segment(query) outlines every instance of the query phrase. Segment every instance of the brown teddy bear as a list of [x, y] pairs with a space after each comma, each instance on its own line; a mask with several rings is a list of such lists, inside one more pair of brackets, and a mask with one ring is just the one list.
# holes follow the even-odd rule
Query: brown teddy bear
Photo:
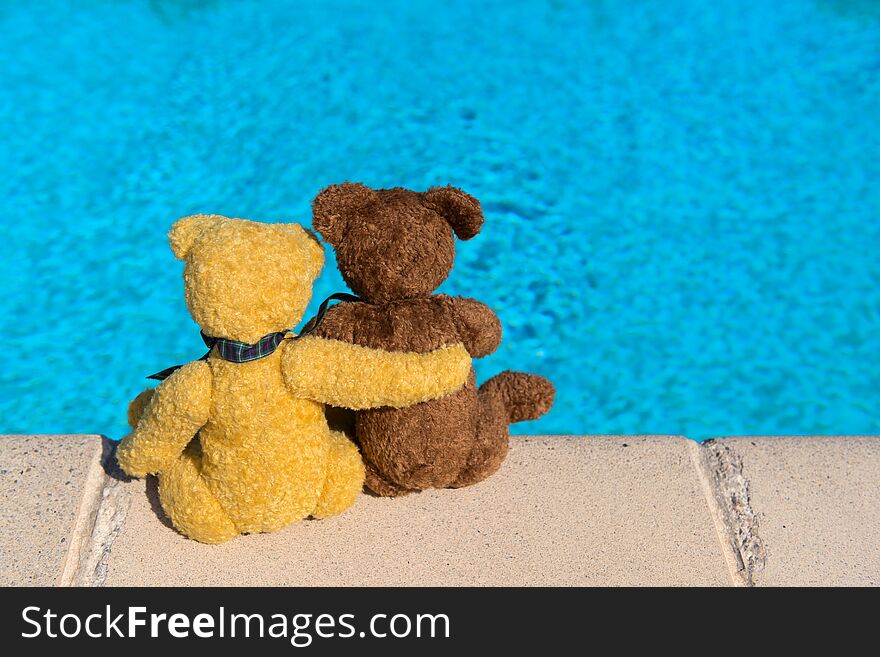
[[[321, 321], [309, 324], [316, 336], [393, 352], [429, 352], [448, 345], [463, 344], [472, 358], [481, 358], [498, 349], [502, 332], [500, 321], [489, 307], [473, 299], [432, 293], [449, 276], [455, 257], [455, 236], [465, 241], [477, 235], [484, 221], [478, 200], [455, 187], [433, 188], [421, 193], [401, 188], [375, 190], [354, 182], [327, 187], [313, 201], [313, 226], [335, 249], [339, 271], [360, 300], [332, 306]], [[538, 418], [550, 410], [555, 389], [544, 377], [507, 370], [476, 387], [473, 367], [465, 387], [441, 398], [405, 408], [381, 408], [356, 412], [353, 427], [365, 461], [367, 486], [378, 495], [393, 496], [430, 488], [463, 487], [483, 480], [497, 470], [508, 452], [508, 424]]]

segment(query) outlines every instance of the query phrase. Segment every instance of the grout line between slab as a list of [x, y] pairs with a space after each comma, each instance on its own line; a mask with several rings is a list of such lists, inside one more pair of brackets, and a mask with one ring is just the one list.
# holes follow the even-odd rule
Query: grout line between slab
[[124, 527], [131, 501], [131, 488], [126, 482], [107, 475], [89, 544], [89, 548], [81, 563], [73, 585], [78, 586], [105, 586], [109, 573], [109, 561], [113, 543]]
[[754, 586], [758, 574], [766, 567], [768, 551], [760, 531], [759, 515], [752, 506], [751, 486], [742, 457], [732, 444], [713, 439], [701, 443], [702, 453], [721, 513], [740, 567], [740, 574], [747, 586]]
[[83, 486], [82, 494], [74, 522], [68, 537], [68, 548], [57, 585], [61, 587], [75, 586], [77, 575], [82, 561], [90, 547], [89, 543], [103, 494], [105, 476], [104, 465], [106, 453], [106, 438], [101, 436], [100, 448], [96, 450], [96, 455], [89, 467]]
[[80, 508], [72, 535], [59, 584], [66, 587], [89, 586], [104, 586], [108, 575], [109, 559], [113, 542], [124, 527], [131, 501], [131, 489], [126, 484], [128, 480], [115, 465], [115, 443], [103, 436], [101, 456], [90, 467]]
[[733, 538], [732, 528], [728, 527], [718, 499], [719, 492], [714, 482], [714, 478], [711, 474], [703, 445], [693, 440], [687, 439], [690, 443], [689, 448], [694, 469], [700, 482], [712, 521], [714, 525], [719, 544], [732, 585], [739, 587], [746, 587], [750, 585], [744, 577], [744, 565], [735, 545]]

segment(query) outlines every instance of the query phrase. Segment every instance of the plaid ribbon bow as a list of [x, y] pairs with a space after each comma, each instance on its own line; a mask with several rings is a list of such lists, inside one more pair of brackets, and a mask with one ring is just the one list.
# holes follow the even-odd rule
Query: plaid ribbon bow
[[[216, 346], [219, 357], [227, 361], [237, 363], [244, 363], [263, 358], [272, 354], [285, 339], [298, 339], [312, 333], [322, 321], [332, 300], [336, 300], [344, 302], [361, 301], [357, 296], [345, 293], [336, 293], [328, 297], [320, 306], [316, 316], [299, 335], [288, 338], [289, 330], [271, 333], [264, 336], [257, 342], [253, 344], [209, 336], [201, 332], [202, 338], [209, 350], [198, 360], [206, 360]], [[163, 381], [183, 365], [176, 365], [149, 376], [146, 378]]]

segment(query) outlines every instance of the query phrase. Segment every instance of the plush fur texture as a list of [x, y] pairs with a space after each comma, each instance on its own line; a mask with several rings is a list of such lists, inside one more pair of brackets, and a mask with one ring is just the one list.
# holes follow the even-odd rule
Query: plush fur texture
[[[462, 386], [470, 371], [470, 356], [461, 344], [445, 345], [426, 353], [380, 351], [381, 359], [376, 350], [340, 341], [308, 336], [289, 344], [282, 367], [285, 381], [292, 394], [299, 397], [322, 400], [333, 405], [357, 410], [388, 406], [407, 406], [439, 397]], [[345, 371], [360, 372], [360, 376], [343, 379], [336, 374]]]
[[478, 200], [454, 187], [433, 188], [424, 193], [403, 189], [373, 190], [359, 183], [329, 186], [313, 201], [313, 226], [335, 249], [339, 269], [346, 282], [364, 301], [337, 305], [331, 308], [313, 335], [389, 352], [432, 354], [458, 344], [468, 352], [468, 381], [464, 387], [438, 399], [403, 408], [380, 408], [356, 413], [354, 429], [367, 469], [367, 486], [379, 495], [391, 496], [434, 487], [461, 487], [483, 480], [498, 469], [507, 453], [510, 423], [539, 418], [549, 410], [555, 397], [552, 383], [540, 376], [507, 371], [477, 387], [470, 359], [483, 357], [498, 349], [503, 331], [496, 315], [485, 305], [473, 299], [432, 294], [450, 273], [455, 258], [455, 237], [468, 240], [479, 232], [484, 220]]
[[[356, 446], [343, 434], [328, 429], [323, 402], [351, 408], [411, 404], [455, 391], [466, 382], [470, 360], [463, 350], [445, 346], [430, 353], [392, 353], [315, 337], [286, 341], [271, 355], [248, 363], [229, 363], [213, 353], [207, 359], [186, 364], [153, 390], [143, 392], [130, 403], [129, 420], [134, 430], [120, 443], [117, 454], [120, 465], [132, 476], [158, 474], [160, 503], [176, 528], [187, 536], [206, 543], [220, 543], [243, 533], [273, 531], [308, 516], [321, 518], [342, 512], [353, 503], [363, 485], [364, 467]], [[174, 254], [183, 260], [187, 307], [206, 334], [251, 343], [268, 333], [285, 330], [298, 322], [311, 296], [313, 282], [323, 263], [323, 249], [314, 236], [296, 224], [265, 224], [210, 215], [198, 215], [177, 221], [169, 235]]]

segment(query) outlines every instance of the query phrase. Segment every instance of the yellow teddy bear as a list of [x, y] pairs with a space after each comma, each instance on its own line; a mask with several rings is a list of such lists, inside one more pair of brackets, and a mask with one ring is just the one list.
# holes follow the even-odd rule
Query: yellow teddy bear
[[[157, 473], [161, 505], [179, 532], [204, 543], [221, 543], [242, 533], [269, 532], [309, 516], [321, 518], [340, 513], [352, 504], [363, 485], [364, 469], [358, 450], [343, 434], [328, 429], [323, 403], [357, 409], [385, 406], [406, 406], [448, 394], [465, 384], [471, 362], [462, 345], [453, 345], [425, 354], [387, 352], [309, 336], [298, 339], [287, 330], [301, 319], [324, 259], [323, 248], [312, 234], [297, 224], [267, 224], [213, 215], [194, 215], [177, 221], [168, 235], [175, 256], [185, 261], [184, 277], [187, 306], [212, 348], [207, 356], [177, 369], [154, 390], [145, 391], [132, 402], [128, 416], [135, 429], [119, 443], [117, 454], [121, 467], [135, 478]], [[229, 354], [244, 351], [255, 356], [243, 360]]]

